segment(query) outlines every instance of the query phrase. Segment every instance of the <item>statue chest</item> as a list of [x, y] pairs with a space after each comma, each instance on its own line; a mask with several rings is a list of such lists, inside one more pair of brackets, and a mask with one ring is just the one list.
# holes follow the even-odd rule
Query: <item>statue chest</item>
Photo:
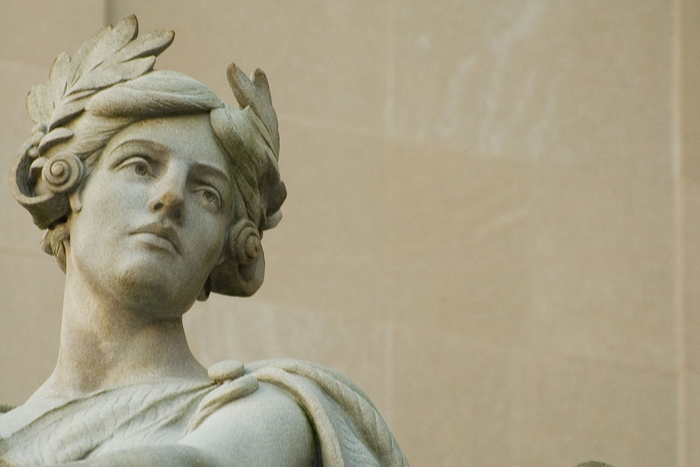
[[76, 399], [58, 402], [41, 407], [22, 406], [0, 416], [0, 459], [10, 464], [53, 464], [84, 459], [101, 454], [146, 445], [154, 445], [175, 443], [185, 435], [188, 423], [203, 398], [214, 389], [213, 385], [176, 382], [159, 382], [124, 387], [100, 392]]

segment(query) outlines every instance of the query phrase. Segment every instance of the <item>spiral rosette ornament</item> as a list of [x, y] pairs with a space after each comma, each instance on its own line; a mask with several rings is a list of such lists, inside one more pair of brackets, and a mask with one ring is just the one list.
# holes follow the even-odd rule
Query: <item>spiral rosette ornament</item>
[[79, 185], [83, 178], [85, 170], [82, 162], [76, 155], [69, 153], [63, 153], [52, 157], [44, 166], [42, 170], [42, 177], [48, 188], [55, 193], [64, 193], [72, 191]]
[[222, 263], [215, 267], [209, 278], [212, 291], [226, 295], [241, 296], [249, 296], [259, 289], [263, 282], [265, 270], [265, 261], [259, 229], [253, 222], [247, 219], [240, 219], [231, 230], [228, 237], [228, 254]]
[[261, 241], [259, 231], [255, 224], [249, 220], [241, 220], [234, 227], [229, 235], [231, 240], [229, 244], [231, 254], [236, 260], [238, 264], [245, 265], [249, 264], [259, 258], [262, 251]]
[[48, 164], [47, 158], [33, 156], [31, 149], [36, 147], [29, 140], [21, 147], [17, 158], [11, 169], [10, 178], [10, 190], [17, 201], [30, 212], [35, 224], [42, 229], [49, 228], [54, 225], [56, 221], [60, 219], [68, 213], [70, 209], [68, 197], [65, 193], [58, 193], [49, 189], [42, 190], [39, 185], [47, 185], [41, 176], [44, 167]]
[[247, 237], [244, 248], [245, 254], [245, 260], [250, 261], [257, 259], [259, 257], [262, 250], [261, 240], [257, 234], [252, 234]]

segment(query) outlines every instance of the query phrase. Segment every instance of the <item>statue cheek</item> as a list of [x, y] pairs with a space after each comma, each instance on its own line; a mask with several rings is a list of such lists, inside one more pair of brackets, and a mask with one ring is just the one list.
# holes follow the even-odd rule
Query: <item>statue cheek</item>
[[216, 266], [224, 261], [226, 254], [226, 249], [225, 240], [226, 236], [224, 227], [219, 227], [220, 233], [216, 239], [212, 243], [212, 245], [207, 254], [206, 263], [208, 265], [210, 265], [208, 273]]

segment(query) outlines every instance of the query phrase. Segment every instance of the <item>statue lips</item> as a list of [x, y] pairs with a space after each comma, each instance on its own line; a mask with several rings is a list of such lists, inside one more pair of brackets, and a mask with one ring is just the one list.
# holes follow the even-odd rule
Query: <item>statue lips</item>
[[131, 232], [132, 235], [141, 234], [150, 234], [166, 241], [178, 254], [182, 254], [182, 245], [178, 235], [174, 228], [157, 222], [154, 222], [138, 228]]

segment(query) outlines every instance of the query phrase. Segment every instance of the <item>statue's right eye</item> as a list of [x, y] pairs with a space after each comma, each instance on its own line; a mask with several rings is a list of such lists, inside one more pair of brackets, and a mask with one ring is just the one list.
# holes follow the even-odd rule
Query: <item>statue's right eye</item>
[[140, 156], [131, 156], [122, 161], [117, 164], [117, 170], [126, 170], [140, 177], [153, 176], [153, 169], [151, 165], [151, 162], [144, 157]]
[[148, 174], [148, 168], [146, 164], [144, 163], [140, 163], [138, 164], [134, 164], [134, 171], [137, 175], [142, 176], [144, 176]]

